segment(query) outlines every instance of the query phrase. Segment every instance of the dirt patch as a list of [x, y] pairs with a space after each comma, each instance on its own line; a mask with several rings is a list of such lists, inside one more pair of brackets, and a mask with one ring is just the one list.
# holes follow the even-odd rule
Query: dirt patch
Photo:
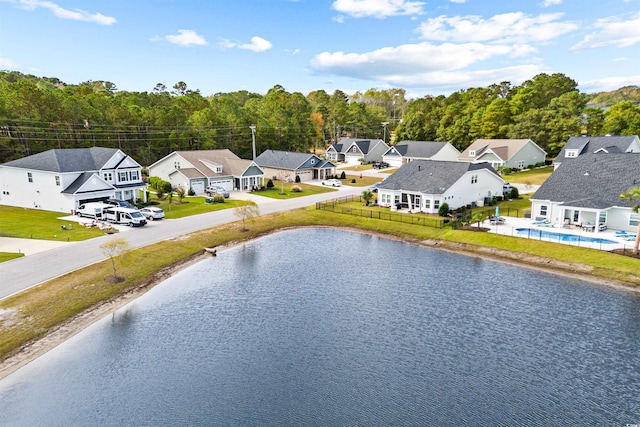
[[634, 254], [631, 250], [627, 249], [616, 249], [611, 251], [611, 252], [616, 254], [630, 257], [638, 259], [640, 259], [640, 251], [636, 254]]

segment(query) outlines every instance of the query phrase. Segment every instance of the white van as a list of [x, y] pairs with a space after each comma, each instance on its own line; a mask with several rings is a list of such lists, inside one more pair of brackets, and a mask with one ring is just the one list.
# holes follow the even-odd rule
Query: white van
[[102, 219], [103, 210], [113, 206], [106, 204], [98, 202], [90, 202], [80, 205], [76, 211], [76, 215], [80, 217], [88, 217], [94, 219]]
[[131, 227], [138, 226], [143, 226], [147, 223], [146, 219], [142, 213], [136, 209], [110, 206], [102, 211], [102, 219], [117, 224], [125, 224]]

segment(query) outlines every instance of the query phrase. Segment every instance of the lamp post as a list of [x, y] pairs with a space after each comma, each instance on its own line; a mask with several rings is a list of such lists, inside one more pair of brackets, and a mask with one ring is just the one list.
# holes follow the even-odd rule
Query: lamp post
[[390, 123], [386, 122], [382, 122], [383, 130], [383, 140], [386, 144], [386, 133], [387, 125]]
[[252, 134], [252, 148], [253, 160], [255, 160], [256, 156], [255, 136], [255, 131], [256, 127], [257, 126], [253, 125], [248, 126], [250, 127]]

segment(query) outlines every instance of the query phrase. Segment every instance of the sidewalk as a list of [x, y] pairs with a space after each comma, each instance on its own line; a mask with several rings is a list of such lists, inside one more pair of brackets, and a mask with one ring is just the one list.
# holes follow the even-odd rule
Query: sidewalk
[[32, 239], [20, 238], [0, 237], [0, 252], [22, 253], [26, 256], [72, 244], [75, 242], [66, 242]]

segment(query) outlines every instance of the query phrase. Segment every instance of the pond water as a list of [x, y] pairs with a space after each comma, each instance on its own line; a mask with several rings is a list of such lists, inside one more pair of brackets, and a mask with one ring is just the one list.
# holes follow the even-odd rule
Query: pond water
[[221, 425], [226, 426], [369, 426], [376, 425], [571, 426], [640, 424], [640, 297], [635, 294], [513, 266], [366, 235], [330, 229], [300, 229], [275, 234], [224, 251], [177, 274], [133, 302], [0, 382], [0, 425], [23, 426]]

